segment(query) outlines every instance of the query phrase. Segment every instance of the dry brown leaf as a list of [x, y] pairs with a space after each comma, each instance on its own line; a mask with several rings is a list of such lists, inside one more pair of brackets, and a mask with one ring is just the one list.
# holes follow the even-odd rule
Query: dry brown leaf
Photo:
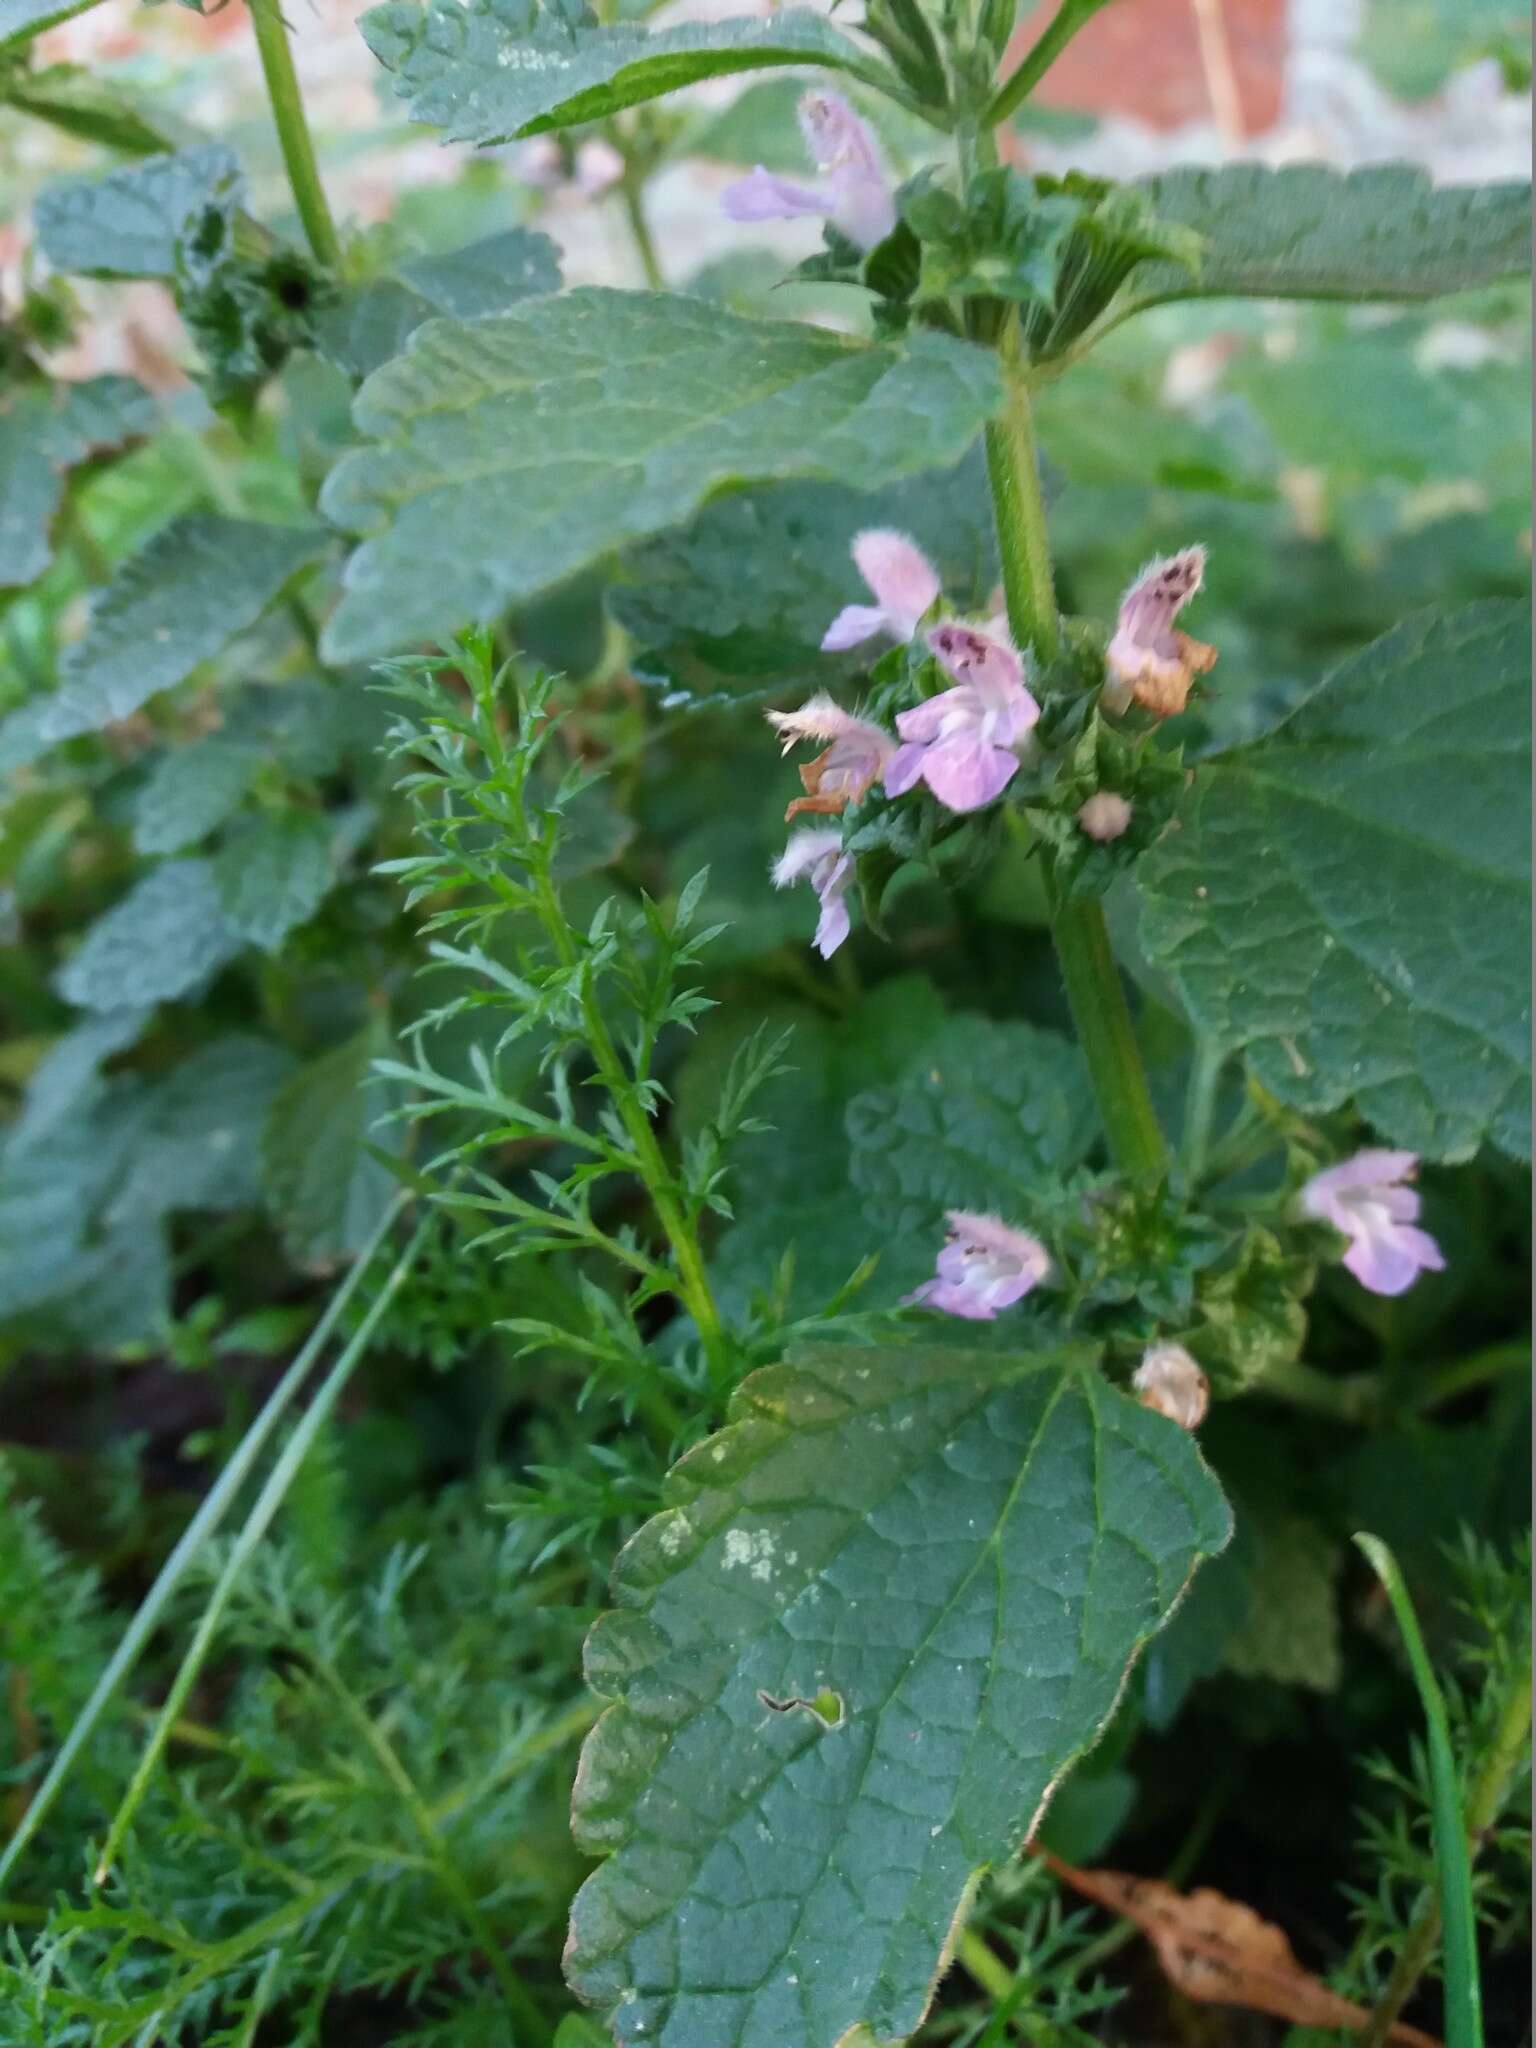
[[[1062, 1882], [1137, 1925], [1152, 1943], [1164, 1974], [1177, 1989], [1193, 2000], [1238, 2006], [1302, 2025], [1360, 2030], [1370, 2017], [1364, 2008], [1336, 1994], [1300, 1965], [1284, 1932], [1245, 1905], [1206, 1888], [1185, 1895], [1164, 1882], [1111, 1870], [1076, 1868], [1047, 1853], [1044, 1858]], [[1403, 2023], [1394, 2023], [1386, 2038], [1400, 2048], [1442, 2048], [1435, 2038]]]

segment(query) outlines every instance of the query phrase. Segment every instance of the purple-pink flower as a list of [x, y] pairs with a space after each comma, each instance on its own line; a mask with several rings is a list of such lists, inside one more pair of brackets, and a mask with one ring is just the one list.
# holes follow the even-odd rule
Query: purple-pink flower
[[1444, 1271], [1445, 1261], [1436, 1240], [1416, 1225], [1421, 1205], [1417, 1191], [1405, 1184], [1417, 1170], [1418, 1160], [1413, 1152], [1371, 1148], [1313, 1176], [1301, 1190], [1300, 1205], [1307, 1215], [1332, 1225], [1350, 1240], [1342, 1263], [1366, 1289], [1385, 1296], [1397, 1296], [1411, 1286], [1421, 1271]]
[[813, 941], [823, 959], [830, 958], [850, 933], [850, 916], [844, 898], [853, 874], [853, 858], [842, 851], [840, 831], [829, 828], [803, 828], [792, 835], [772, 871], [774, 886], [784, 888], [800, 880], [807, 880], [817, 895], [821, 913]]
[[954, 1210], [945, 1213], [950, 1233], [936, 1260], [936, 1275], [903, 1299], [905, 1304], [926, 1306], [969, 1320], [992, 1321], [1001, 1310], [1019, 1301], [1046, 1278], [1050, 1270], [1049, 1254], [1038, 1239], [990, 1215]]
[[799, 771], [806, 794], [792, 801], [785, 812], [787, 823], [802, 812], [831, 815], [841, 812], [849, 802], [859, 800], [879, 777], [895, 749], [895, 742], [880, 728], [841, 709], [826, 693], [818, 693], [794, 712], [767, 712], [768, 721], [779, 733], [785, 754], [797, 742], [809, 738], [827, 739], [833, 743]]
[[811, 215], [823, 217], [861, 250], [869, 250], [891, 233], [897, 219], [893, 193], [868, 129], [841, 95], [814, 89], [801, 100], [798, 114], [808, 150], [822, 176], [814, 185], [772, 174], [762, 165], [726, 188], [721, 197], [722, 209], [730, 219], [751, 222]]
[[853, 604], [844, 608], [832, 622], [821, 643], [823, 651], [845, 651], [884, 631], [902, 643], [912, 639], [920, 620], [941, 594], [940, 578], [915, 542], [899, 532], [875, 528], [859, 533], [851, 544], [854, 561], [877, 602], [873, 606]]
[[1215, 649], [1176, 630], [1172, 620], [1202, 587], [1207, 557], [1204, 547], [1196, 545], [1148, 565], [1124, 595], [1106, 658], [1122, 706], [1131, 697], [1161, 717], [1184, 711], [1194, 678], [1209, 671], [1218, 657]]
[[1021, 658], [1004, 640], [974, 628], [947, 621], [929, 630], [926, 642], [957, 686], [897, 715], [896, 723], [902, 742], [885, 769], [885, 790], [891, 796], [901, 795], [921, 778], [942, 803], [958, 813], [974, 810], [996, 799], [1020, 765], [1014, 750], [1040, 717], [1039, 705], [1024, 684]]

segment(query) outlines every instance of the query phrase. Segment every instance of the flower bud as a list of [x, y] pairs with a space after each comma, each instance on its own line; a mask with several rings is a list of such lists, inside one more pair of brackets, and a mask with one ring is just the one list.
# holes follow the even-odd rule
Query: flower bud
[[1132, 806], [1128, 800], [1113, 792], [1101, 790], [1086, 800], [1077, 813], [1077, 822], [1084, 833], [1095, 842], [1109, 842], [1121, 837], [1127, 831], [1132, 815]]
[[1160, 1343], [1147, 1348], [1131, 1380], [1142, 1404], [1192, 1432], [1205, 1418], [1209, 1402], [1209, 1385], [1205, 1374], [1188, 1351], [1176, 1343]]

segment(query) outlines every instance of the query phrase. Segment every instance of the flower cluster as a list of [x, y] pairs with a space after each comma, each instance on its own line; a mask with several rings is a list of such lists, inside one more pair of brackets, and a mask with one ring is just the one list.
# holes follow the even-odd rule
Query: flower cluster
[[[799, 771], [805, 793], [787, 806], [787, 823], [804, 813], [835, 816], [880, 781], [888, 796], [901, 796], [921, 781], [947, 809], [961, 814], [993, 802], [1019, 768], [1019, 748], [1040, 716], [1038, 704], [1024, 682], [1023, 662], [1000, 628], [945, 621], [923, 628], [922, 621], [940, 598], [939, 575], [914, 542], [900, 533], [872, 529], [855, 537], [852, 553], [875, 602], [845, 607], [830, 625], [821, 644], [826, 651], [842, 651], [883, 633], [901, 642], [921, 637], [952, 682], [952, 687], [895, 716], [896, 737], [818, 693], [795, 711], [767, 714], [786, 750], [808, 738], [831, 743]], [[824, 828], [796, 833], [773, 870], [778, 887], [805, 878], [816, 891], [822, 910], [816, 943], [825, 958], [846, 938], [850, 923], [842, 898], [852, 874], [851, 861], [831, 857], [841, 837]]]

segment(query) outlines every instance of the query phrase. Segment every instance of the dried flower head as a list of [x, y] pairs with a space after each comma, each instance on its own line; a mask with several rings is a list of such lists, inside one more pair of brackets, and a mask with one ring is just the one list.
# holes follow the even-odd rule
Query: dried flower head
[[1091, 839], [1098, 842], [1110, 842], [1124, 835], [1129, 826], [1132, 814], [1132, 804], [1125, 798], [1111, 791], [1098, 791], [1083, 803], [1077, 814], [1077, 821], [1082, 831]]
[[1173, 556], [1150, 563], [1124, 595], [1106, 658], [1110, 674], [1119, 688], [1110, 693], [1122, 706], [1131, 697], [1161, 717], [1183, 711], [1194, 679], [1215, 665], [1217, 650], [1176, 630], [1172, 621], [1203, 585], [1206, 557], [1204, 546], [1192, 546]]
[[785, 751], [806, 738], [828, 739], [832, 744], [799, 771], [806, 794], [792, 801], [786, 811], [786, 823], [802, 813], [836, 815], [850, 802], [859, 800], [880, 776], [895, 750], [895, 742], [882, 729], [843, 710], [826, 693], [819, 693], [794, 712], [767, 712], [767, 719], [779, 734]]
[[1195, 1430], [1204, 1419], [1209, 1405], [1209, 1384], [1204, 1372], [1184, 1346], [1169, 1342], [1149, 1346], [1131, 1379], [1142, 1405], [1154, 1410], [1188, 1430]]

